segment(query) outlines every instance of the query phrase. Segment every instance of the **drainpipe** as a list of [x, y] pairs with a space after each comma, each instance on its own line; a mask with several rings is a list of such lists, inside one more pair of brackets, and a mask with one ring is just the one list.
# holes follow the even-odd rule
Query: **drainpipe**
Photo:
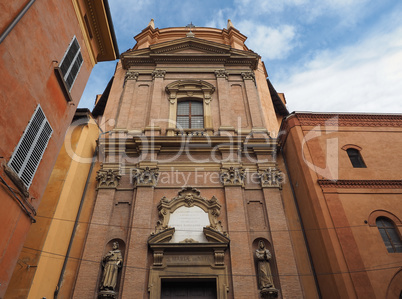
[[281, 154], [283, 158], [286, 171], [288, 175], [288, 178], [292, 193], [296, 208], [298, 216], [300, 220], [301, 231], [302, 231], [304, 242], [305, 242], [308, 255], [316, 287], [319, 299], [323, 298], [322, 297], [320, 290], [314, 265], [312, 259], [311, 252], [308, 243], [303, 223], [301, 216], [299, 207], [295, 192], [290, 175], [288, 168], [288, 164], [287, 163], [286, 158], [283, 152], [283, 146], [280, 147]]
[[36, 0], [30, 0], [21, 11], [15, 18], [11, 23], [0, 36], [0, 43], [2, 43], [7, 36], [13, 29], [32, 5], [35, 1]]
[[81, 212], [84, 202], [85, 197], [93, 170], [98, 152], [98, 145], [97, 145], [93, 156], [90, 168], [82, 196], [79, 208], [74, 225], [73, 232], [72, 232], [69, 244], [60, 275], [58, 283], [54, 292], [54, 299], [56, 299], [62, 283], [67, 264], [69, 256], [72, 246], [75, 235], [78, 225]]

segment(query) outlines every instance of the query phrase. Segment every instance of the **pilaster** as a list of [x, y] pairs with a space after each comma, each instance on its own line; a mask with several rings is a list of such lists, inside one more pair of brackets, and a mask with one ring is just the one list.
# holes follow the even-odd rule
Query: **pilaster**
[[215, 74], [217, 82], [217, 87], [219, 107], [220, 117], [220, 127], [231, 128], [232, 122], [232, 115], [230, 107], [229, 99], [228, 72], [224, 70], [215, 70]]
[[302, 298], [304, 297], [302, 288], [299, 279], [299, 275], [290, 235], [283, 204], [280, 191], [282, 181], [280, 171], [274, 167], [270, 167], [260, 172], [261, 185], [265, 202], [266, 210], [268, 216], [274, 253], [279, 275], [280, 287], [280, 292], [283, 298]]
[[[160, 113], [162, 105], [162, 97], [164, 91], [163, 84], [164, 79], [166, 72], [165, 70], [155, 70], [152, 74], [153, 80], [154, 80], [152, 96], [151, 104], [150, 108], [149, 113], [148, 127], [157, 129], [159, 128], [157, 119], [158, 121], [160, 118]], [[159, 135], [161, 131], [155, 130], [154, 134]], [[164, 105], [166, 103], [164, 102], [163, 102]]]
[[118, 107], [119, 111], [117, 121], [116, 129], [127, 129], [130, 117], [130, 110], [131, 104], [134, 98], [134, 93], [139, 73], [134, 71], [128, 70], [126, 73], [124, 83], [124, 88], [121, 97], [122, 97], [120, 107]]
[[241, 73], [244, 83], [247, 97], [249, 106], [249, 110], [251, 115], [251, 121], [253, 130], [265, 128], [262, 115], [262, 106], [260, 102], [255, 81], [255, 76], [253, 72], [244, 72]]

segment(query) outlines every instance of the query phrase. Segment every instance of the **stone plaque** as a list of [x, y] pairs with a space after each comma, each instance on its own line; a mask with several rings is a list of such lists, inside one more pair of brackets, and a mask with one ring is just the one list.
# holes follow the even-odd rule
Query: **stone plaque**
[[175, 227], [175, 232], [170, 242], [171, 243], [190, 242], [194, 241], [202, 243], [206, 243], [208, 242], [203, 232], [203, 227], [210, 225], [208, 214], [198, 207], [197, 206], [189, 207], [182, 206], [174, 211], [170, 216], [169, 223], [169, 227]]

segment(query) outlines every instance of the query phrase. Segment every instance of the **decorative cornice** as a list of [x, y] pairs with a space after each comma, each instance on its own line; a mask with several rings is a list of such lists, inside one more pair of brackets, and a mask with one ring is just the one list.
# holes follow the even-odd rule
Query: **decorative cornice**
[[391, 115], [349, 114], [323, 114], [297, 113], [295, 114], [301, 126], [315, 126], [319, 125], [332, 126], [347, 126], [351, 127], [355, 126], [362, 127], [402, 127], [402, 115]]
[[135, 168], [131, 169], [131, 175], [133, 182], [137, 187], [140, 186], [148, 186], [153, 187], [157, 184], [157, 180], [159, 175], [159, 167], [151, 168], [147, 166], [148, 167], [142, 168]]
[[215, 73], [214, 71], [216, 78], [225, 78], [227, 81], [229, 74], [227, 71], [221, 69], [219, 70], [215, 70]]
[[402, 188], [402, 180], [339, 180], [335, 181], [327, 180], [318, 180], [318, 184], [323, 188], [364, 188], [387, 189], [398, 189]]
[[100, 31], [99, 32], [99, 27], [95, 11], [93, 0], [92, 0], [87, 1], [87, 2], [90, 13], [91, 19], [93, 24], [93, 28], [97, 41], [99, 45], [99, 49], [101, 54], [103, 55], [105, 51], [104, 48]]
[[241, 167], [236, 168], [232, 166], [228, 167], [230, 168], [223, 167], [221, 168], [220, 175], [220, 179], [224, 186], [244, 186], [245, 172], [245, 170]]
[[96, 180], [98, 181], [97, 189], [113, 189], [117, 187], [121, 178], [121, 175], [120, 175], [118, 170], [107, 169], [102, 169], [98, 171], [97, 172]]
[[283, 178], [283, 174], [280, 170], [275, 167], [268, 167], [267, 169], [259, 171], [258, 176], [260, 179], [261, 187], [264, 188], [278, 188], [282, 189]]
[[152, 72], [152, 77], [153, 79], [158, 78], [164, 78], [166, 73], [166, 71], [164, 70], [156, 70]]

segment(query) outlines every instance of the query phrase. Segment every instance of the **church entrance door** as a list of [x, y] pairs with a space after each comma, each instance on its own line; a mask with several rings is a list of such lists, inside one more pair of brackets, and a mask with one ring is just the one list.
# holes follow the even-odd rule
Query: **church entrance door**
[[161, 299], [174, 299], [178, 298], [183, 299], [217, 299], [216, 282], [214, 281], [203, 281], [191, 280], [173, 281], [168, 280], [162, 281], [161, 288]]

